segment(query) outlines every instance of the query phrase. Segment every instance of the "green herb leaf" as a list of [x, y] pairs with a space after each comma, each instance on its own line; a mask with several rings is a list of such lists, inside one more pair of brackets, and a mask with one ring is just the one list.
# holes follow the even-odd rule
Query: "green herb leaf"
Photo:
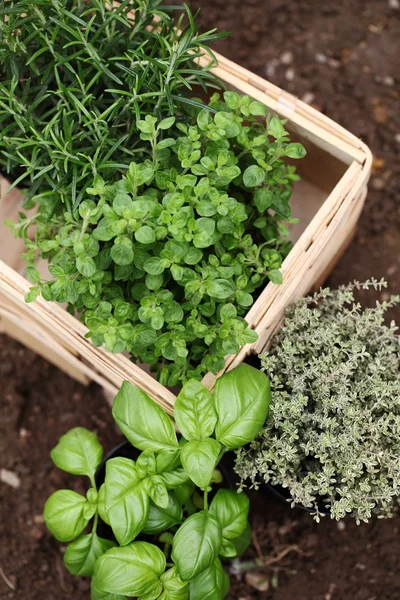
[[110, 254], [113, 261], [118, 265], [123, 266], [131, 264], [133, 262], [134, 254], [133, 250], [132, 243], [128, 238], [121, 238], [111, 247]]
[[260, 213], [264, 213], [272, 205], [274, 200], [274, 196], [271, 190], [263, 188], [256, 190], [254, 197], [254, 202], [257, 208]]
[[99, 537], [94, 532], [90, 534], [81, 536], [69, 544], [64, 555], [64, 562], [68, 570], [72, 575], [81, 576], [92, 576], [94, 571], [96, 560], [108, 550], [115, 546], [114, 542]]
[[46, 502], [44, 508], [44, 519], [47, 527], [55, 538], [62, 542], [67, 542], [71, 541], [79, 535], [86, 526], [89, 520], [84, 517], [84, 510], [87, 505], [87, 499], [74, 491], [66, 490], [58, 490], [51, 495]]
[[158, 124], [158, 128], [162, 130], [167, 130], [171, 128], [174, 124], [176, 120], [176, 118], [172, 116], [164, 119]]
[[175, 566], [164, 573], [160, 578], [162, 582], [164, 589], [164, 594], [160, 598], [160, 600], [187, 600], [189, 596], [189, 587], [187, 583], [182, 581], [179, 576]]
[[114, 400], [112, 412], [117, 425], [131, 443], [136, 447], [142, 450], [150, 449], [156, 452], [163, 450], [173, 450], [178, 447], [178, 443], [173, 425], [171, 420], [162, 409], [162, 408], [150, 399], [147, 394], [134, 385], [129, 382], [125, 381]]
[[150, 507], [147, 521], [143, 530], [143, 533], [150, 534], [155, 534], [160, 533], [180, 523], [182, 519], [182, 506], [173, 493], [168, 493], [168, 504], [166, 508], [161, 508], [153, 503], [150, 503]]
[[250, 114], [256, 116], [266, 116], [268, 113], [266, 106], [262, 104], [263, 103], [256, 101], [252, 101], [249, 107]]
[[227, 558], [232, 558], [238, 555], [235, 547], [233, 543], [227, 539], [223, 538], [223, 539], [219, 555], [222, 557]]
[[216, 279], [210, 281], [207, 285], [207, 292], [210, 297], [220, 300], [224, 300], [230, 297], [234, 293], [234, 289], [232, 281], [221, 279]]
[[303, 145], [299, 143], [291, 143], [285, 146], [285, 154], [289, 157], [295, 159], [300, 159], [305, 157], [307, 153]]
[[156, 238], [155, 239], [155, 234], [154, 230], [150, 227], [145, 225], [145, 226], [140, 227], [135, 233], [135, 237], [137, 241], [143, 244], [150, 244], [154, 242]]
[[89, 277], [93, 276], [96, 271], [96, 265], [94, 261], [91, 257], [87, 256], [78, 256], [76, 259], [76, 266], [79, 272], [85, 277]]
[[104, 508], [118, 543], [123, 546], [131, 542], [144, 529], [149, 513], [149, 498], [145, 488], [144, 481], [139, 476], [134, 461], [124, 458], [114, 458], [107, 461], [106, 466], [104, 501]]
[[256, 165], [250, 165], [245, 171], [243, 175], [243, 182], [246, 187], [252, 188], [256, 187], [260, 185], [264, 182], [265, 178], [265, 171], [260, 167]]
[[51, 452], [51, 457], [55, 465], [62, 470], [77, 475], [86, 475], [90, 477], [94, 474], [102, 459], [103, 454], [103, 450], [95, 433], [81, 427], [77, 427], [72, 429], [66, 434], [61, 437], [57, 445]]
[[214, 431], [217, 420], [212, 393], [206, 387], [196, 380], [190, 380], [184, 386], [178, 395], [174, 407], [174, 417], [181, 432], [187, 440], [200, 440], [210, 437]]
[[210, 507], [210, 513], [218, 520], [221, 525], [223, 538], [230, 540], [237, 538], [242, 535], [246, 528], [248, 519], [249, 507], [249, 498], [243, 493], [238, 493], [234, 491], [225, 489], [219, 489], [212, 501]]
[[270, 121], [268, 129], [268, 134], [275, 138], [276, 139], [281, 139], [285, 134], [286, 133], [283, 125], [281, 120], [277, 116], [273, 116], [271, 120]]
[[219, 559], [217, 558], [209, 567], [198, 574], [190, 583], [190, 600], [223, 600], [229, 588], [229, 579], [223, 568]]
[[271, 282], [275, 284], [280, 285], [283, 283], [283, 277], [281, 271], [278, 270], [278, 269], [274, 269], [270, 271], [268, 271], [268, 276]]
[[128, 546], [121, 548], [113, 548], [100, 557], [96, 564], [94, 576], [95, 586], [99, 591], [127, 596], [142, 597], [148, 600], [154, 600], [160, 595], [162, 588], [160, 577], [165, 570], [166, 560], [164, 555], [159, 548], [146, 542], [134, 542]]
[[271, 397], [269, 379], [265, 374], [246, 364], [242, 364], [219, 378], [215, 384], [214, 398], [218, 421], [216, 427], [216, 439], [229, 448], [238, 448], [252, 441], [256, 436], [265, 422], [268, 413]]
[[172, 553], [172, 558], [177, 567], [179, 575], [183, 581], [189, 581], [206, 569], [214, 562], [218, 555], [222, 542], [222, 536], [221, 527], [216, 519], [207, 511], [204, 510], [189, 517], [178, 530], [174, 537]]
[[220, 443], [211, 438], [207, 438], [201, 441], [190, 441], [181, 449], [181, 459], [183, 467], [195, 484], [203, 490], [210, 484], [218, 459], [221, 448]]
[[167, 489], [163, 481], [162, 477], [157, 475], [149, 476], [145, 481], [145, 488], [147, 493], [154, 504], [163, 509], [167, 509], [169, 502], [169, 498]]
[[252, 541], [251, 528], [250, 523], [248, 522], [242, 534], [238, 537], [231, 540], [231, 543], [235, 546], [237, 556], [241, 556], [247, 550], [250, 545]]

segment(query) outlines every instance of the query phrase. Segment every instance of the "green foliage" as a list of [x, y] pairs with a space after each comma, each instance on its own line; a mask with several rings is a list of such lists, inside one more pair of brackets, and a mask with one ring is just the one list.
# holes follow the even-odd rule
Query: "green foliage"
[[[97, 437], [83, 428], [77, 428], [64, 435], [52, 453], [58, 465], [68, 472], [88, 475], [92, 485], [86, 498], [70, 490], [60, 490], [51, 495], [45, 506], [44, 515], [46, 524], [56, 538], [68, 544], [64, 557], [66, 567], [73, 575], [92, 576], [92, 600], [122, 600], [127, 596], [150, 600], [185, 600], [205, 597], [222, 600], [229, 590], [229, 579], [222, 567], [219, 557], [232, 558], [245, 551], [251, 540], [248, 518], [249, 501], [245, 494], [221, 488], [215, 493], [212, 489], [213, 482], [220, 479], [215, 469], [226, 451], [250, 442], [259, 431], [248, 427], [248, 421], [256, 422], [260, 413], [266, 415], [270, 400], [270, 388], [267, 376], [245, 364], [218, 379], [219, 402], [200, 382], [191, 380], [183, 388], [175, 406], [176, 421], [183, 423], [186, 418], [204, 413], [204, 417], [198, 428], [188, 425], [194, 437], [190, 442], [183, 438], [178, 444], [171, 419], [133, 384], [125, 382], [116, 397], [113, 406], [113, 416], [128, 438], [137, 442], [142, 451], [136, 461], [125, 458], [114, 458], [107, 460], [105, 482], [97, 491], [94, 474], [101, 459]], [[233, 389], [237, 400], [235, 414], [238, 421], [235, 430], [230, 431], [229, 446], [224, 446], [218, 427], [227, 415], [219, 410], [229, 402]], [[99, 516], [111, 527], [119, 545], [99, 537], [96, 531]], [[258, 396], [246, 395], [246, 387], [250, 390], [256, 377]], [[142, 533], [154, 536], [154, 544], [140, 539]], [[91, 533], [82, 533], [92, 517], [93, 525]], [[202, 489], [196, 490], [194, 483]]]
[[[193, 86], [216, 86], [216, 80], [207, 69], [201, 69], [196, 63], [197, 56], [210, 53], [206, 44], [220, 36], [213, 31], [199, 35], [188, 7], [186, 27], [180, 18], [176, 24], [168, 8], [160, 8], [161, 0], [125, 0], [120, 3], [97, 0], [88, 3], [68, 0], [8, 0], [0, 10], [0, 168], [10, 173], [16, 183], [27, 186], [27, 200], [39, 199], [53, 206], [61, 201], [71, 210], [82, 201], [94, 175], [99, 175], [109, 182], [133, 160], [143, 155], [136, 122], [146, 115], [155, 114], [160, 119], [176, 113], [176, 106], [189, 101], [184, 97]], [[161, 124], [168, 129], [168, 119]], [[175, 25], [183, 29], [179, 34]]]
[[312, 297], [304, 299], [288, 309], [285, 324], [275, 338], [271, 351], [261, 357], [263, 366], [271, 379], [272, 399], [269, 418], [265, 427], [249, 449], [239, 450], [235, 469], [244, 482], [248, 477], [255, 485], [261, 476], [267, 482], [284, 486], [290, 493], [292, 501], [314, 509], [316, 518], [320, 517], [319, 508], [324, 507], [335, 520], [351, 514], [357, 522], [369, 520], [374, 512], [382, 517], [390, 516], [400, 494], [400, 341], [395, 324], [385, 325], [384, 318], [387, 309], [400, 301], [400, 297], [394, 297], [388, 302], [377, 303], [375, 308], [362, 309], [355, 299], [355, 289], [381, 288], [386, 283], [373, 280], [364, 284], [355, 283], [334, 291], [323, 289]]
[[[284, 163], [290, 139], [278, 117], [256, 120], [265, 107], [247, 97], [226, 91], [223, 101], [216, 95], [210, 103], [215, 115], [205, 109], [198, 112], [195, 124], [176, 123], [173, 117], [160, 122], [152, 115], [138, 121], [143, 152], [141, 159], [130, 164], [124, 177], [110, 186], [97, 174], [78, 209], [71, 213], [49, 215], [49, 206], [42, 202], [37, 218], [22, 218], [14, 231], [25, 238], [29, 263], [28, 272], [34, 285], [26, 300], [33, 300], [39, 292], [48, 300], [69, 303], [71, 309], [81, 314], [94, 344], [105, 345], [109, 352], [129, 351], [134, 359], [155, 366], [163, 384], [173, 385], [193, 378], [200, 379], [207, 372], [217, 373], [223, 366], [225, 355], [237, 353], [243, 345], [254, 342], [257, 337], [243, 318], [260, 287], [267, 281], [281, 282], [280, 265], [292, 246], [285, 240], [286, 230], [282, 222], [292, 220], [289, 202], [292, 181], [297, 179], [293, 167]], [[53, 280], [43, 282], [33, 264], [39, 254], [48, 260]], [[28, 238], [29, 225], [37, 226], [35, 241]]]

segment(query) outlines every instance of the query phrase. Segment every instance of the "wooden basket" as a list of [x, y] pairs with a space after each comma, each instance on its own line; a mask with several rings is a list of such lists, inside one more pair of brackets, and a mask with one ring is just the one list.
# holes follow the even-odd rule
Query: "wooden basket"
[[[230, 369], [242, 362], [249, 353], [263, 351], [282, 322], [287, 306], [323, 282], [351, 240], [365, 199], [372, 158], [370, 151], [361, 141], [325, 116], [294, 97], [223, 57], [217, 54], [218, 66], [213, 69], [229, 88], [248, 95], [260, 101], [287, 121], [286, 127], [294, 140], [301, 141], [307, 149], [307, 157], [296, 164], [302, 180], [294, 185], [292, 204], [294, 215], [300, 218], [300, 223], [292, 228], [291, 235], [295, 245], [282, 265], [283, 285], [268, 284], [246, 316], [248, 322], [259, 334], [258, 342], [243, 348], [239, 353], [228, 358], [224, 370]], [[47, 302], [40, 298], [31, 304], [25, 304], [24, 297], [31, 285], [23, 276], [23, 264], [20, 258], [23, 248], [20, 240], [14, 240], [10, 231], [1, 224], [0, 254], [0, 329], [29, 347], [84, 384], [95, 381], [110, 394], [115, 394], [123, 381], [128, 380], [138, 385], [166, 410], [171, 413], [175, 395], [123, 355], [114, 355], [101, 348], [96, 348], [85, 336], [87, 328], [59, 305]], [[0, 210], [0, 219], [15, 217], [20, 207], [20, 196], [16, 190], [7, 196], [7, 182], [2, 179]], [[212, 389], [215, 379], [213, 375], [207, 375], [203, 382]]]

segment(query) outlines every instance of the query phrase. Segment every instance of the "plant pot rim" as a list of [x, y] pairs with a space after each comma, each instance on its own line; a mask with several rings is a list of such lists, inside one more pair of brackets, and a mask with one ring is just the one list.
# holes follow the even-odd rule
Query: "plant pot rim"
[[[261, 487], [267, 489], [283, 502], [287, 505], [294, 501], [285, 495], [284, 491], [288, 491], [288, 489], [279, 484], [273, 484], [269, 482], [267, 483], [263, 483]], [[303, 504], [294, 503], [294, 506], [290, 506], [290, 508], [301, 510], [311, 515], [315, 514], [316, 510], [313, 508], [302, 505]], [[331, 513], [325, 509], [318, 509], [318, 513], [322, 516], [331, 516]]]

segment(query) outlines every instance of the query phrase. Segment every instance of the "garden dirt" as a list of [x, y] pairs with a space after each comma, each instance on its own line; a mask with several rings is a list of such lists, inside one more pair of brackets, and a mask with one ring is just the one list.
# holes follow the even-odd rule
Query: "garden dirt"
[[[217, 50], [316, 107], [360, 137], [372, 148], [375, 157], [369, 193], [356, 238], [332, 274], [329, 283], [335, 286], [353, 279], [386, 278], [390, 284], [389, 290], [363, 297], [365, 304], [386, 299], [389, 292], [400, 293], [400, 0], [339, 0], [324, 2], [309, 0], [192, 0], [191, 9], [201, 6], [200, 23], [203, 30], [215, 27], [232, 32], [232, 36], [219, 42]], [[43, 524], [42, 509], [46, 497], [58, 487], [71, 487], [84, 492], [85, 480], [60, 472], [52, 466], [49, 453], [61, 435], [74, 426], [80, 425], [96, 431], [107, 450], [121, 439], [113, 424], [109, 408], [96, 385], [84, 388], [17, 343], [0, 335], [0, 540], [0, 599], [47, 600], [89, 600], [88, 580], [72, 578], [62, 564], [63, 545], [52, 539]], [[359, 526], [347, 519], [338, 523], [325, 519], [318, 525], [306, 512], [291, 509], [272, 498], [252, 493], [253, 544], [247, 555], [249, 562], [259, 561], [263, 566], [232, 577], [233, 584], [229, 600], [400, 600], [400, 516]], [[400, 322], [399, 309], [390, 314]]]

